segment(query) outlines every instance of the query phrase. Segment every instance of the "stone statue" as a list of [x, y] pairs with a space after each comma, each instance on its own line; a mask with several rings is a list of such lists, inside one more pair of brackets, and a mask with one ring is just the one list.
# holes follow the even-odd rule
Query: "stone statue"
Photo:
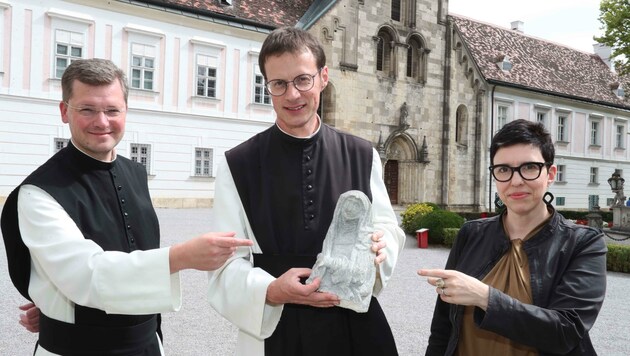
[[626, 199], [626, 196], [624, 196], [624, 193], [622, 188], [616, 190], [614, 190], [615, 194], [611, 207], [623, 207]]
[[400, 117], [399, 128], [403, 130], [405, 130], [409, 128], [408, 117], [409, 114], [408, 109], [406, 102], [404, 102], [401, 107], [400, 112]]
[[309, 284], [317, 277], [321, 278], [320, 290], [338, 295], [341, 301], [339, 306], [363, 313], [367, 311], [371, 300], [373, 286], [376, 278], [375, 253], [371, 250], [373, 227], [370, 201], [366, 195], [360, 191], [353, 190], [342, 194], [337, 203], [332, 221], [323, 244], [322, 252], [318, 255], [310, 277], [305, 283]]

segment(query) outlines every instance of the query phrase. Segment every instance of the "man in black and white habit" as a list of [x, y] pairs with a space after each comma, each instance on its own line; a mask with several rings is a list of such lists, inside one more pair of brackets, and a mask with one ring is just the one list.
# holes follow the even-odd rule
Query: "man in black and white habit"
[[397, 355], [396, 346], [387, 320], [376, 298], [372, 298], [368, 313], [360, 313], [337, 307], [340, 298], [330, 293], [318, 292], [319, 280], [307, 285], [301, 283], [310, 273], [332, 219], [335, 206], [340, 195], [349, 190], [361, 190], [371, 199], [374, 227], [372, 248], [378, 269], [372, 293], [377, 296], [387, 284], [404, 243], [404, 234], [399, 227], [383, 182], [380, 158], [369, 141], [336, 130], [323, 123], [317, 113], [320, 94], [328, 82], [328, 70], [323, 49], [316, 39], [306, 31], [294, 28], [281, 28], [272, 32], [264, 42], [259, 57], [259, 64], [277, 116], [276, 124], [226, 153], [226, 159], [217, 172], [214, 209], [218, 229], [227, 229], [254, 242], [251, 254], [242, 249], [221, 268], [209, 273], [210, 303], [215, 309], [239, 328], [236, 354], [249, 356], [352, 355]]

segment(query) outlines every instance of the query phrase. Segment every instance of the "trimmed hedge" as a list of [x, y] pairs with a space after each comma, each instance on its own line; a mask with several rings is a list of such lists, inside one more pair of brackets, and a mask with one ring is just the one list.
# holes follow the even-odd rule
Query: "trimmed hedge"
[[[630, 273], [630, 245], [611, 244], [613, 243], [607, 245], [608, 249], [607, 258], [607, 270], [614, 272]], [[448, 248], [452, 247], [454, 241], [459, 231], [459, 228], [444, 228], [444, 237], [443, 242]], [[431, 240], [431, 231], [429, 231], [429, 237]]]
[[444, 231], [444, 245], [449, 246], [447, 247], [452, 247], [460, 229], [458, 228], [445, 228]]
[[459, 215], [463, 217], [466, 221], [472, 220], [476, 220], [482, 218], [482, 214], [484, 215], [483, 217], [485, 218], [495, 216], [500, 214], [500, 212], [493, 211], [495, 212], [483, 212], [485, 213], [477, 212], [458, 212]]
[[464, 218], [454, 212], [443, 210], [434, 210], [418, 218], [418, 227], [429, 229], [428, 238], [430, 244], [444, 244], [444, 229], [449, 228], [461, 228], [464, 222]]
[[[557, 211], [567, 219], [574, 220], [586, 220], [586, 216], [591, 212], [587, 211], [577, 211], [559, 210]], [[603, 221], [613, 221], [613, 215], [612, 211], [606, 210], [601, 210], [597, 212], [602, 216]]]
[[607, 270], [617, 272], [630, 273], [630, 246], [626, 245], [612, 244], [608, 244], [607, 263]]

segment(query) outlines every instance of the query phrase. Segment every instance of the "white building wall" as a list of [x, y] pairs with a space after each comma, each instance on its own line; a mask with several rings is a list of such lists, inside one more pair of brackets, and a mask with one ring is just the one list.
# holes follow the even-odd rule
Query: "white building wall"
[[[0, 202], [29, 174], [53, 154], [55, 138], [70, 138], [69, 128], [61, 122], [58, 105], [61, 99], [60, 80], [54, 78], [55, 30], [61, 29], [84, 35], [83, 58], [99, 57], [111, 59], [130, 76], [131, 44], [137, 43], [155, 46], [155, 73], [153, 90], [130, 89], [126, 133], [118, 148], [118, 154], [129, 157], [131, 143], [150, 144], [149, 187], [157, 206], [208, 206], [214, 194], [214, 173], [225, 151], [270, 126], [275, 118], [271, 105], [253, 103], [254, 66], [257, 62], [257, 54], [266, 34], [194, 19], [162, 11], [116, 2], [93, 1], [29, 0], [12, 1], [0, 0], [0, 57], [2, 76], [0, 91]], [[217, 98], [196, 97], [196, 54], [205, 54], [217, 60]], [[195, 176], [195, 147], [211, 148], [213, 152], [211, 177]]]
[[[546, 127], [550, 132], [555, 144], [555, 165], [565, 165], [565, 176], [562, 182], [554, 182], [549, 190], [556, 198], [554, 204], [558, 210], [589, 209], [589, 195], [599, 196], [599, 207], [607, 208], [607, 200], [614, 196], [607, 181], [615, 170], [621, 170], [624, 179], [630, 179], [630, 141], [628, 137], [630, 118], [630, 111], [596, 104], [508, 88], [497, 87], [492, 101], [492, 91], [488, 91], [488, 113], [494, 112], [494, 118], [491, 113], [488, 118], [489, 123], [494, 119], [494, 128], [488, 134], [489, 139], [498, 128], [496, 117], [498, 105], [508, 106], [508, 122], [517, 119], [537, 120], [537, 112], [546, 112]], [[566, 142], [558, 142], [558, 119], [560, 115], [567, 116], [568, 130]], [[595, 146], [590, 143], [591, 121], [599, 121], [599, 142]], [[616, 147], [616, 125], [624, 126], [622, 147]], [[597, 168], [597, 182], [590, 183], [591, 168]], [[564, 198], [564, 205], [558, 205], [558, 198]], [[491, 193], [492, 198], [496, 190], [493, 181]], [[491, 164], [487, 161], [486, 166]]]

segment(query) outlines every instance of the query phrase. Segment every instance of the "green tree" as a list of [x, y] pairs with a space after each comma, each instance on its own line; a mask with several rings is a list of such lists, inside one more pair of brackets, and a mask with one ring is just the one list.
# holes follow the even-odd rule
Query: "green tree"
[[612, 52], [611, 56], [615, 58], [614, 63], [616, 71], [621, 75], [630, 74], [630, 0], [602, 0], [600, 4], [600, 13], [599, 20], [605, 33], [600, 37], [595, 36], [594, 40], [599, 43], [603, 44], [612, 48]]

